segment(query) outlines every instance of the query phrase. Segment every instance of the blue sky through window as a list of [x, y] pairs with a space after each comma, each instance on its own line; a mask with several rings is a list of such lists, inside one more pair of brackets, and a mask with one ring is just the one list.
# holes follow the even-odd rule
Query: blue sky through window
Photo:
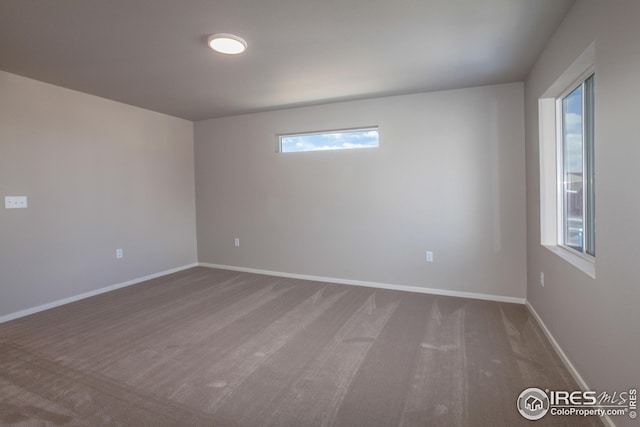
[[300, 152], [326, 150], [379, 147], [379, 136], [377, 127], [365, 129], [338, 131], [332, 131], [321, 133], [316, 133], [289, 135], [280, 136], [280, 142], [281, 152]]
[[575, 89], [563, 99], [563, 116], [564, 150], [565, 172], [570, 173], [577, 173], [581, 174], [583, 170], [583, 114], [582, 85]]

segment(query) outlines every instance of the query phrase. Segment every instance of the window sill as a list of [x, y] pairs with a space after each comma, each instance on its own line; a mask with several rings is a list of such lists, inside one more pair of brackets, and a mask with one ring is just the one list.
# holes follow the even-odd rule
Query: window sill
[[592, 278], [596, 279], [595, 266], [595, 262], [591, 260], [585, 258], [573, 253], [566, 249], [556, 245], [543, 245], [543, 247], [547, 249], [586, 274]]

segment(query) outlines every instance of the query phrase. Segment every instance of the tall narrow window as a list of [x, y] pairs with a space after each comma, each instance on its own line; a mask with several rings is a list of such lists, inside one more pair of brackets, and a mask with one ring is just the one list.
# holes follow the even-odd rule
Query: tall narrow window
[[594, 182], [594, 76], [592, 73], [558, 99], [559, 125], [559, 184], [559, 244], [595, 258], [595, 205]]

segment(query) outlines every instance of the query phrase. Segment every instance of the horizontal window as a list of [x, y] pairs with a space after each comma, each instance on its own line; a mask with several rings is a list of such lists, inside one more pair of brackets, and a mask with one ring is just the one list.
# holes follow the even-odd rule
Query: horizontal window
[[377, 127], [326, 131], [279, 135], [279, 151], [284, 153], [297, 152], [362, 148], [370, 148], [379, 146], [379, 134]]

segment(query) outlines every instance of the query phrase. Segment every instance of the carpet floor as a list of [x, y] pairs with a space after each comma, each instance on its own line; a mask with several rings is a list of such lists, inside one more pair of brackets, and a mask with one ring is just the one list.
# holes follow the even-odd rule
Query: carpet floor
[[546, 416], [537, 422], [526, 421], [516, 410], [517, 395], [528, 387], [568, 390], [579, 389], [526, 308], [521, 305], [307, 281], [197, 267], [0, 324], [0, 426], [282, 426], [293, 427], [316, 426], [374, 427], [379, 426], [576, 426], [603, 425], [595, 418]]

